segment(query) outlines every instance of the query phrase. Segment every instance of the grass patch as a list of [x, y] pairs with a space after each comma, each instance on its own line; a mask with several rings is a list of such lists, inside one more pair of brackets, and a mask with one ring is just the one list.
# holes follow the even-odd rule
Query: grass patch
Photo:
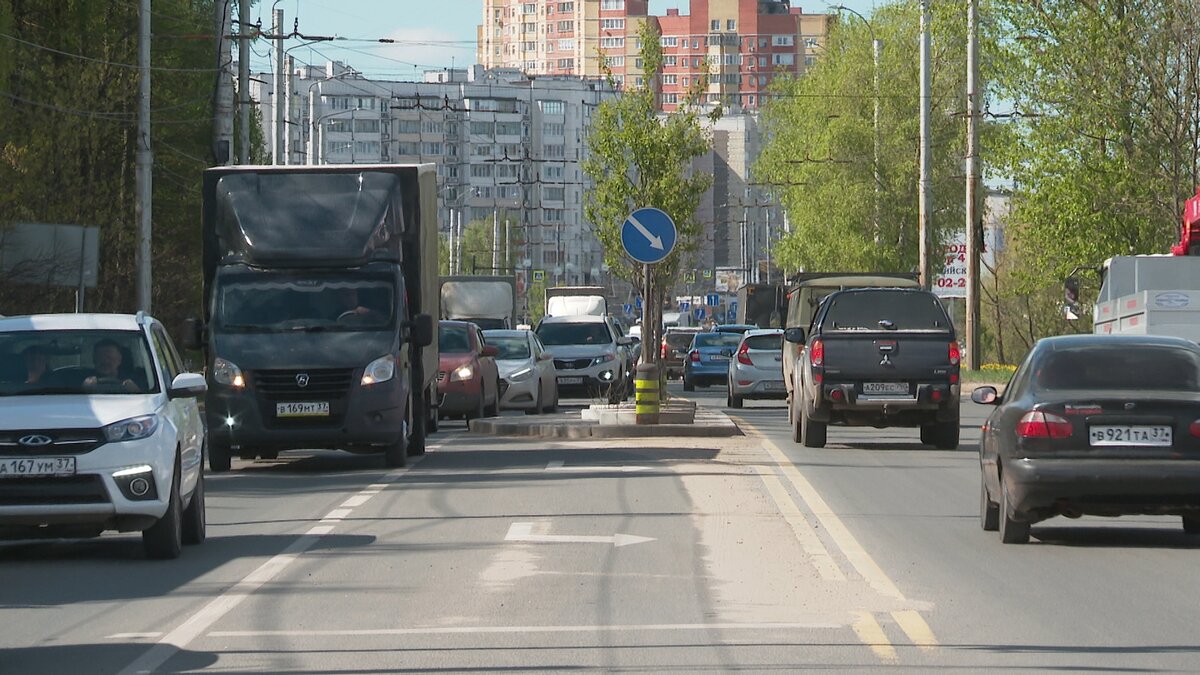
[[1016, 369], [1016, 365], [994, 364], [985, 364], [978, 370], [962, 370], [961, 375], [963, 383], [978, 384], [998, 384], [1002, 385], [1007, 383]]

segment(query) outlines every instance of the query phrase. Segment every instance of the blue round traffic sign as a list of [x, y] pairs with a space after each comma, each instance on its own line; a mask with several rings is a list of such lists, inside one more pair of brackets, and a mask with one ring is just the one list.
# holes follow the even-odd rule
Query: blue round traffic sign
[[661, 261], [671, 253], [675, 245], [677, 237], [677, 229], [669, 215], [657, 208], [641, 208], [634, 211], [624, 222], [621, 229], [621, 242], [627, 254], [636, 261], [645, 264], [653, 264]]

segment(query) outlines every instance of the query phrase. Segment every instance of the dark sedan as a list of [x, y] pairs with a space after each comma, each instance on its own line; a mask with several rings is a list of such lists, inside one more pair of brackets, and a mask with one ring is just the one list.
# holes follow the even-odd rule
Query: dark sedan
[[1042, 339], [1037, 343], [1015, 373], [1001, 398], [993, 387], [978, 387], [972, 394], [973, 402], [997, 406], [984, 424], [980, 449], [981, 473], [981, 523], [984, 530], [998, 530], [1004, 543], [1027, 543], [1032, 524], [1057, 516], [1152, 514], [1180, 515], [1185, 533], [1200, 534], [1200, 346], [1179, 338], [1125, 335], [1077, 335]]

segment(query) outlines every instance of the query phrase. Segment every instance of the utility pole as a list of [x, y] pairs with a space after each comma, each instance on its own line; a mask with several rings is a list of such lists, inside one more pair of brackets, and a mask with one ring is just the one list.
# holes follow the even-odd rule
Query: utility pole
[[139, 0], [138, 65], [139, 69], [138, 126], [136, 160], [136, 185], [137, 199], [135, 208], [139, 234], [137, 252], [137, 308], [150, 314], [152, 291], [151, 247], [152, 235], [152, 180], [153, 158], [151, 146], [150, 110], [151, 96], [151, 52], [150, 48], [151, 32], [151, 0]]
[[453, 208], [451, 208], [448, 213], [449, 219], [449, 235], [448, 239], [449, 243], [449, 265], [448, 263], [449, 274], [454, 274], [455, 264], [455, 234], [454, 230], [455, 212]]
[[238, 63], [238, 98], [239, 106], [238, 110], [240, 126], [239, 133], [238, 163], [244, 165], [250, 164], [250, 108], [251, 98], [249, 92], [250, 54], [250, 38], [250, 0], [239, 0]]
[[978, 9], [977, 0], [968, 0], [967, 94], [966, 206], [966, 233], [967, 265], [965, 357], [965, 368], [976, 371], [979, 367], [979, 305], [980, 235], [979, 190], [980, 182], [978, 157], [979, 149], [979, 133], [978, 118], [980, 114], [978, 44]]
[[929, 0], [920, 0], [920, 149], [919, 172], [919, 282], [922, 288], [930, 289], [932, 284], [930, 260], [931, 250], [931, 232], [930, 221], [932, 208], [930, 190], [930, 146], [931, 88], [930, 59], [930, 19]]
[[492, 274], [496, 274], [499, 267], [500, 249], [500, 236], [498, 214], [498, 210], [494, 205], [493, 212], [493, 227], [492, 250]]
[[880, 243], [881, 197], [882, 190], [881, 161], [880, 98], [880, 75], [882, 42], [872, 36], [873, 66], [873, 86], [874, 94], [873, 117], [873, 168], [874, 190], [873, 219], [873, 238], [876, 245]]
[[[275, 165], [287, 164], [284, 155], [284, 119], [283, 114], [285, 100], [283, 44], [283, 39], [275, 38], [275, 67], [274, 102], [273, 106], [275, 137], [273, 159]], [[276, 36], [281, 36], [283, 29], [284, 13], [282, 9], [274, 9], [274, 32]]]
[[214, 115], [212, 152], [214, 165], [226, 165], [232, 163], [233, 153], [233, 134], [234, 98], [233, 83], [228, 69], [232, 56], [232, 44], [229, 38], [232, 33], [232, 17], [230, 3], [215, 2], [215, 27], [218, 40], [216, 95]]

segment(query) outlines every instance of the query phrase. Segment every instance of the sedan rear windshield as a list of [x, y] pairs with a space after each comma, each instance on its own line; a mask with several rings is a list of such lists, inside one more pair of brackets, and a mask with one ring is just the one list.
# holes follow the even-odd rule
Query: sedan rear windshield
[[782, 335], [756, 335], [748, 338], [745, 340], [748, 349], [757, 350], [782, 351]]
[[737, 347], [740, 343], [742, 335], [738, 333], [712, 333], [698, 334], [695, 339], [695, 347]]
[[1037, 387], [1044, 390], [1082, 389], [1095, 390], [1116, 389], [1190, 391], [1200, 390], [1200, 358], [1193, 352], [1177, 348], [1139, 345], [1135, 347], [1106, 345], [1049, 352], [1033, 375]]
[[668, 346], [673, 349], [683, 349], [690, 345], [696, 333], [694, 332], [668, 332], [664, 338]]
[[552, 346], [585, 345], [598, 344], [611, 344], [613, 340], [605, 323], [543, 323], [538, 327], [537, 334], [545, 346]]
[[938, 299], [931, 294], [908, 292], [853, 292], [840, 295], [833, 299], [824, 320], [825, 330], [867, 331], [898, 330], [945, 331], [950, 329], [949, 320]]

